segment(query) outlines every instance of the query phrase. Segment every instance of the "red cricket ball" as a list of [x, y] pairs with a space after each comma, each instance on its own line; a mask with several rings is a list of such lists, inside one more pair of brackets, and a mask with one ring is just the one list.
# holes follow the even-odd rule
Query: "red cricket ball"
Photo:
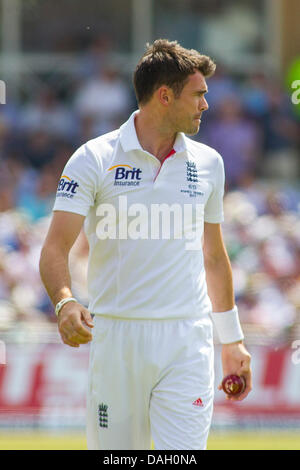
[[222, 383], [222, 387], [224, 391], [227, 395], [234, 396], [240, 395], [245, 390], [246, 384], [245, 377], [232, 374], [223, 378]]

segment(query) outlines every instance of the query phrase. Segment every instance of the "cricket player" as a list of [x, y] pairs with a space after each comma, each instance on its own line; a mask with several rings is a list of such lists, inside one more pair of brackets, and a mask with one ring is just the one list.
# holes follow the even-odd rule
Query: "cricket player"
[[[187, 50], [174, 41], [159, 39], [147, 47], [134, 72], [134, 83], [138, 108], [120, 128], [84, 143], [71, 157], [64, 168], [58, 187], [52, 220], [39, 260], [41, 277], [55, 307], [60, 335], [64, 343], [74, 348], [91, 341], [87, 398], [87, 440], [89, 449], [151, 449], [151, 438], [156, 449], [205, 450], [213, 411], [214, 379], [213, 324], [222, 344], [223, 374], [243, 375], [247, 386], [241, 395], [229, 400], [243, 400], [251, 390], [250, 355], [246, 349], [234, 297], [231, 266], [222, 237], [224, 174], [222, 158], [215, 150], [188, 137], [198, 133], [201, 121], [208, 106], [205, 96], [208, 90], [206, 80], [215, 72], [215, 64], [210, 58], [193, 50]], [[69, 252], [84, 225], [89, 243], [89, 258], [88, 277], [89, 305], [87, 309], [73, 297], [68, 262]]]

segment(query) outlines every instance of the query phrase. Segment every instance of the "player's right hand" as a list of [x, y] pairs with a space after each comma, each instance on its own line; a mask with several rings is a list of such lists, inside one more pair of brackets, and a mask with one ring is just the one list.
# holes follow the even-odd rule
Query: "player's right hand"
[[92, 335], [90, 331], [84, 326], [84, 322], [88, 327], [93, 328], [93, 320], [91, 316], [89, 311], [79, 303], [75, 302], [69, 302], [64, 305], [59, 313], [58, 318], [58, 328], [63, 342], [68, 345], [72, 347], [79, 347], [80, 344], [86, 344], [92, 340]]

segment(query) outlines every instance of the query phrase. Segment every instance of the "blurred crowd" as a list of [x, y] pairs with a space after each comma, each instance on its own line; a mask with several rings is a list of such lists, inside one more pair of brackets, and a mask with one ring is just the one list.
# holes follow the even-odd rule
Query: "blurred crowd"
[[[296, 183], [299, 173], [300, 120], [294, 112], [290, 97], [276, 81], [261, 72], [246, 77], [236, 76], [218, 65], [216, 75], [208, 80], [207, 100], [210, 108], [205, 114], [196, 139], [215, 148], [223, 156], [226, 173], [226, 186], [224, 235], [232, 262], [237, 301], [240, 308], [242, 322], [275, 337], [291, 330], [300, 318], [300, 189]], [[118, 127], [136, 107], [130, 78], [109, 60], [111, 50], [109, 41], [98, 37], [78, 60], [78, 70], [71, 79], [72, 86], [64, 90], [60, 83], [43, 81], [42, 86], [18, 100], [0, 106], [0, 330], [14, 330], [23, 324], [50, 323], [56, 320], [52, 305], [40, 281], [38, 269], [39, 253], [48, 227], [58, 181], [65, 163], [78, 146], [90, 139]], [[87, 300], [85, 275], [87, 262], [88, 246], [83, 233], [72, 250], [71, 269], [74, 281], [74, 295], [86, 304]]]

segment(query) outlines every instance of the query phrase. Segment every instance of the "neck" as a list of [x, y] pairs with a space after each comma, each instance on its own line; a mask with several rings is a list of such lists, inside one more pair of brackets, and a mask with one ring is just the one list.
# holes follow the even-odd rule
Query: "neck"
[[176, 138], [176, 133], [166, 126], [161, 116], [153, 110], [141, 109], [135, 118], [135, 126], [138, 139], [142, 148], [153, 155], [161, 161], [165, 158], [172, 149]]

